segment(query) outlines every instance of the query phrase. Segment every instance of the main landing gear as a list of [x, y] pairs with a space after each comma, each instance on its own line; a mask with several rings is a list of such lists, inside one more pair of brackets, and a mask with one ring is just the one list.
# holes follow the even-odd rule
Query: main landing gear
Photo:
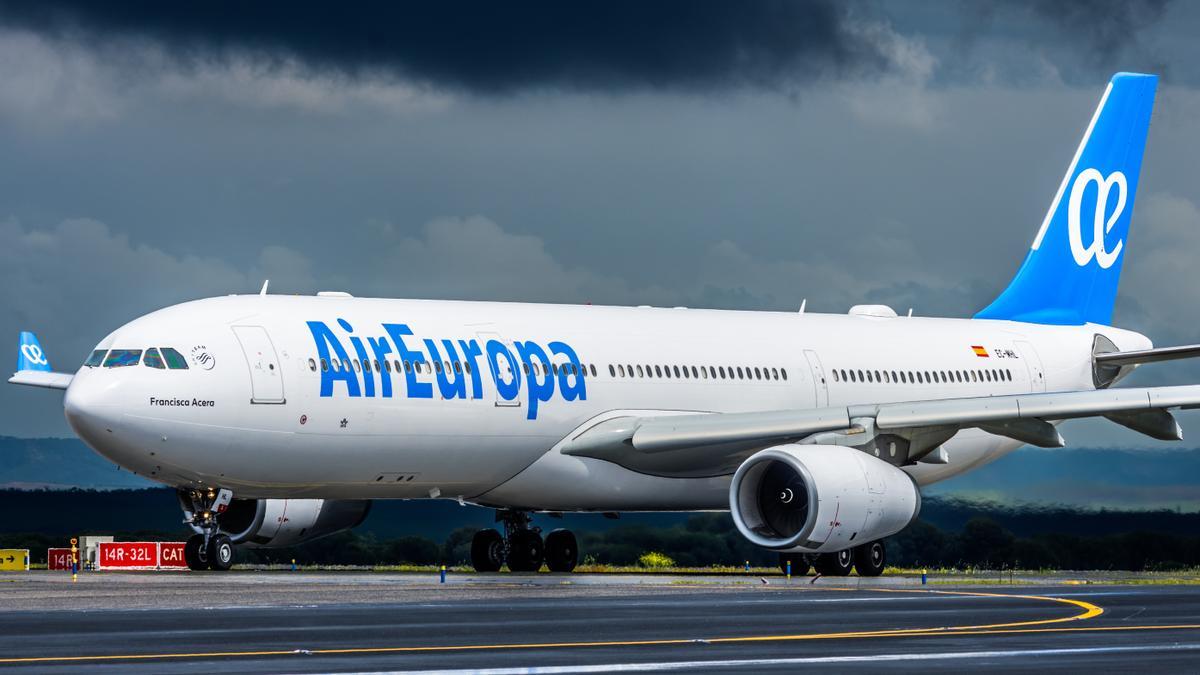
[[536, 572], [545, 564], [553, 572], [572, 572], [578, 561], [578, 547], [576, 537], [569, 529], [554, 529], [543, 540], [540, 529], [531, 525], [532, 519], [528, 512], [506, 510], [497, 512], [496, 521], [503, 523], [504, 534], [493, 528], [482, 529], [473, 536], [471, 548], [471, 560], [476, 572], [497, 572], [506, 561], [511, 572]]
[[792, 553], [779, 553], [779, 563], [781, 571], [787, 574], [790, 562], [790, 572], [792, 576], [802, 576], [807, 574], [811, 568], [823, 576], [846, 577], [855, 569], [860, 577], [876, 577], [882, 574], [886, 564], [886, 551], [883, 541], [874, 541], [854, 548], [832, 553], [814, 554]]
[[206, 490], [194, 490], [180, 493], [181, 502], [192, 506], [184, 511], [189, 517], [186, 523], [201, 531], [188, 539], [184, 547], [184, 558], [190, 570], [204, 570], [227, 571], [233, 566], [234, 548], [230, 537], [220, 532], [217, 515], [227, 507], [232, 499], [232, 492], [227, 489], [216, 490], [211, 488]]

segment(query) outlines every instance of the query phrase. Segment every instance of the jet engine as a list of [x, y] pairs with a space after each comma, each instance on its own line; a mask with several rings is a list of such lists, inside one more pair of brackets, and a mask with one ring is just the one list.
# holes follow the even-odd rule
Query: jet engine
[[[233, 543], [256, 547], [283, 547], [299, 544], [356, 527], [364, 521], [370, 510], [371, 500], [273, 499], [233, 499], [217, 519], [221, 531], [229, 536]], [[181, 504], [189, 520], [191, 515], [189, 504], [181, 498]], [[203, 532], [198, 526], [193, 525], [194, 531]]]
[[789, 444], [763, 450], [746, 459], [735, 473], [730, 488], [730, 504], [734, 522], [742, 534], [754, 544], [779, 551], [817, 553], [837, 552], [889, 536], [903, 529], [916, 518], [920, 508], [920, 493], [913, 479], [901, 469], [859, 450], [842, 446]]

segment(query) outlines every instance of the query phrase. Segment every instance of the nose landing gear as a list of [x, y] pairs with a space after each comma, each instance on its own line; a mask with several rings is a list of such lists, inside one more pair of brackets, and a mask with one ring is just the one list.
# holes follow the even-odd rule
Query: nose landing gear
[[536, 572], [545, 564], [553, 572], [572, 572], [578, 562], [578, 546], [574, 533], [565, 529], [556, 529], [549, 533], [543, 542], [540, 529], [531, 525], [532, 518], [528, 512], [506, 510], [497, 512], [496, 520], [503, 523], [504, 536], [497, 529], [489, 528], [476, 532], [472, 539], [471, 556], [473, 566], [477, 572], [496, 572], [506, 561], [510, 570], [514, 572]]
[[201, 531], [188, 539], [184, 548], [185, 560], [190, 570], [207, 570], [225, 571], [233, 567], [234, 547], [230, 537], [220, 532], [217, 515], [227, 508], [232, 499], [232, 492], [226, 488], [218, 490], [210, 488], [205, 490], [180, 491], [179, 497], [185, 512], [185, 523]]

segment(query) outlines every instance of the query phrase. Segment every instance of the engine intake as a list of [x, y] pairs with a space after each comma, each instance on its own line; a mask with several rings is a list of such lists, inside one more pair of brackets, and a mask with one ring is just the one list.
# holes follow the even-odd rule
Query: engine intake
[[734, 522], [742, 534], [754, 544], [775, 550], [819, 553], [839, 551], [895, 534], [914, 520], [920, 509], [920, 493], [913, 479], [899, 468], [855, 449], [841, 446], [805, 445], [784, 445], [760, 451], [746, 460], [736, 471], [730, 486], [730, 506]]

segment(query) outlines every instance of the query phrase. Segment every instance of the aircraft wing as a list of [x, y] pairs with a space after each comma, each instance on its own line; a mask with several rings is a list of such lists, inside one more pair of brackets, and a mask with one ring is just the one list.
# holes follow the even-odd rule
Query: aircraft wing
[[921, 461], [945, 464], [946, 458], [939, 446], [962, 429], [975, 428], [1042, 447], [1061, 447], [1066, 443], [1052, 423], [1073, 418], [1102, 417], [1159, 440], [1182, 440], [1182, 431], [1169, 410], [1200, 407], [1200, 385], [1110, 389], [963, 398], [746, 413], [706, 414], [633, 415], [610, 418], [575, 433], [559, 446], [562, 453], [608, 460], [639, 472], [680, 477], [722, 475], [732, 472], [751, 453], [772, 445], [802, 441], [862, 447], [872, 443], [879, 457], [900, 465]]

